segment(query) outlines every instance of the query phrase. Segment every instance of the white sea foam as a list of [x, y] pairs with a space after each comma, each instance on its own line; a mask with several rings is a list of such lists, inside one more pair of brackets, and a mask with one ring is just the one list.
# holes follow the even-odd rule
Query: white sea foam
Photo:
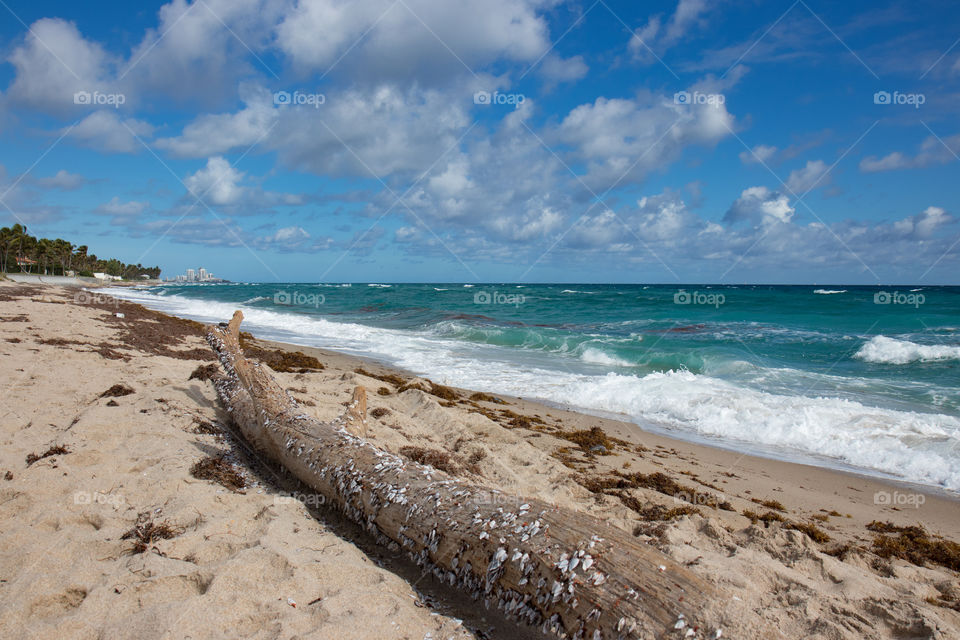
[[[684, 371], [636, 375], [575, 373], [557, 365], [545, 354], [522, 353], [490, 345], [472, 344], [423, 332], [392, 330], [351, 323], [332, 322], [322, 317], [241, 306], [245, 316], [245, 328], [262, 337], [310, 346], [326, 347], [378, 358], [444, 383], [487, 392], [517, 394], [598, 412], [623, 414], [641, 422], [653, 421], [674, 430], [678, 436], [715, 438], [727, 446], [753, 445], [775, 456], [789, 457], [799, 455], [821, 457], [914, 481], [960, 490], [960, 420], [951, 416], [872, 407], [851, 400], [767, 392], [734, 384], [711, 376]], [[222, 321], [230, 318], [237, 304], [156, 295], [138, 289], [115, 289], [110, 292], [160, 310], [203, 321]], [[883, 345], [894, 344], [912, 354], [960, 356], [960, 347], [929, 347], [878, 336], [868, 343], [870, 353], [892, 349]], [[932, 353], [923, 349], [950, 349]]]
[[257, 296], [246, 301], [242, 304], [252, 304], [256, 302], [263, 301], [271, 299], [270, 298], [266, 296]]
[[894, 364], [907, 364], [915, 362], [928, 362], [952, 360], [960, 360], [960, 346], [938, 345], [922, 345], [906, 340], [901, 340], [879, 335], [872, 338], [857, 351], [854, 357], [871, 363]]
[[813, 291], [814, 294], [829, 295], [835, 294], [846, 293], [848, 290], [835, 290], [821, 289], [817, 289]]

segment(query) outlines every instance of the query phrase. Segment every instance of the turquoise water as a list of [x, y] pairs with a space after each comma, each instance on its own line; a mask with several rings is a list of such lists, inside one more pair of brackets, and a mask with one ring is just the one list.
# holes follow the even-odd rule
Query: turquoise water
[[647, 428], [774, 456], [863, 470], [960, 490], [960, 288], [955, 287], [566, 285], [362, 284], [235, 284], [179, 285], [121, 291], [120, 295], [173, 314], [205, 320], [226, 320], [235, 308], [244, 308], [246, 326], [259, 334], [294, 343], [339, 349], [389, 362], [449, 384], [540, 399], [598, 413], [619, 415]]

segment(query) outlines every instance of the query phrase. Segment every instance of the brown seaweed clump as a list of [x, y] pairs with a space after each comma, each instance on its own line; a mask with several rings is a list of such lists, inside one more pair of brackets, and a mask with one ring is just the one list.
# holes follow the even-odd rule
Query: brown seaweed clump
[[308, 373], [325, 369], [324, 365], [316, 358], [305, 354], [299, 351], [285, 351], [278, 349], [268, 349], [261, 347], [249, 333], [240, 332], [240, 344], [246, 356], [264, 363], [276, 372], [289, 373]]
[[196, 478], [215, 482], [234, 492], [238, 492], [246, 486], [246, 479], [238, 472], [234, 466], [222, 457], [215, 457], [207, 456], [194, 464], [190, 471], [191, 476]]
[[425, 447], [406, 446], [399, 449], [399, 453], [416, 462], [425, 465], [430, 466], [442, 471], [453, 474], [457, 473], [458, 469], [450, 454], [442, 450], [423, 448]]
[[399, 376], [392, 374], [377, 374], [358, 367], [354, 371], [355, 373], [391, 384], [395, 387], [401, 387], [405, 384], [406, 380]]
[[480, 392], [476, 392], [469, 396], [469, 400], [476, 402], [482, 401], [497, 404], [508, 404], [500, 398], [487, 393]]
[[130, 387], [121, 383], [119, 383], [112, 386], [101, 394], [100, 394], [99, 398], [112, 398], [126, 396], [136, 392]]
[[70, 450], [63, 446], [58, 445], [51, 447], [46, 451], [41, 454], [29, 454], [26, 458], [26, 464], [29, 466], [42, 459], [57, 455], [63, 455], [71, 453]]
[[182, 533], [181, 529], [171, 525], [166, 521], [159, 523], [154, 522], [149, 512], [143, 512], [138, 515], [136, 525], [121, 536], [121, 540], [133, 540], [133, 545], [129, 551], [131, 555], [145, 553], [156, 541], [174, 538]]
[[766, 508], [782, 512], [786, 512], [787, 511], [783, 504], [778, 501], [770, 499], [766, 500], [761, 500], [757, 498], [751, 498], [752, 503], [758, 504]]
[[[920, 566], [928, 563], [940, 565], [956, 571], [960, 571], [960, 544], [937, 536], [932, 536], [921, 526], [897, 526], [889, 522], [872, 521], [867, 525], [867, 529], [878, 534], [873, 541], [873, 551], [882, 558], [887, 559], [894, 557], [899, 558]], [[888, 534], [897, 534], [895, 537]]]
[[210, 363], [212, 364], [200, 365], [195, 368], [187, 380], [192, 380], [196, 379], [202, 381], [208, 381], [214, 379], [219, 373], [219, 366], [215, 363]]
[[610, 455], [613, 451], [618, 441], [609, 437], [600, 427], [593, 427], [588, 430], [566, 431], [559, 431], [551, 435], [570, 441], [579, 446], [584, 452], [605, 455]]

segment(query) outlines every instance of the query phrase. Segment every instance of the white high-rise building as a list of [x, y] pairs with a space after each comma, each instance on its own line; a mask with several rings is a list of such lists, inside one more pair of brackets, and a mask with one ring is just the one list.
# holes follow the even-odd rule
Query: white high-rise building
[[206, 270], [205, 268], [201, 267], [198, 270], [198, 278], [200, 281], [204, 281], [208, 279], [209, 275]]
[[187, 281], [190, 282], [194, 282], [195, 280], [195, 270], [193, 269], [187, 269], [186, 276]]

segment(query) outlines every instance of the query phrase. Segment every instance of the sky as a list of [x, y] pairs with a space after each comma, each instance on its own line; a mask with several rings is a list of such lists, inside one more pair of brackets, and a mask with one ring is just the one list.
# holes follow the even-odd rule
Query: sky
[[694, 0], [647, 2], [603, 0], [174, 0], [170, 2], [0, 2], [0, 226], [24, 223], [35, 236], [68, 238], [100, 256], [162, 267], [164, 277], [202, 266], [229, 280], [267, 282], [551, 282], [957, 284], [960, 241], [958, 171], [960, 167], [960, 5], [953, 2]]

